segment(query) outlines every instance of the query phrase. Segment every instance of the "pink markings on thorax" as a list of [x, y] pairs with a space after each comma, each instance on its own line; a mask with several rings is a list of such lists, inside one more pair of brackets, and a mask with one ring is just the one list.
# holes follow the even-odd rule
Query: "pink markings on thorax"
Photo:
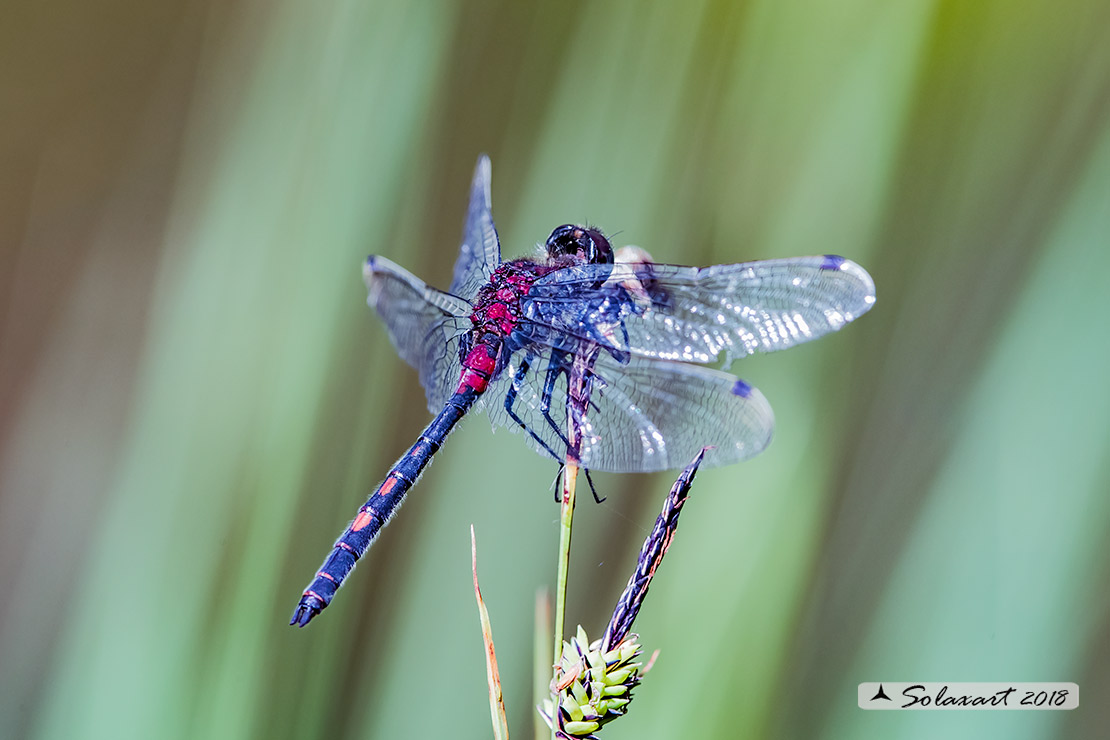
[[491, 321], [496, 323], [497, 330], [503, 335], [507, 335], [511, 333], [516, 323], [516, 317], [508, 306], [503, 303], [493, 303], [483, 311], [486, 322]]
[[481, 393], [486, 390], [496, 371], [504, 340], [515, 331], [519, 322], [523, 319], [521, 301], [536, 280], [554, 268], [528, 260], [515, 260], [498, 266], [489, 282], [479, 290], [471, 316], [472, 326], [470, 337], [472, 347], [463, 359], [459, 383], [456, 392], [471, 390]]
[[512, 316], [505, 303], [493, 303], [486, 309], [485, 314], [488, 318], [497, 319], [501, 319]]

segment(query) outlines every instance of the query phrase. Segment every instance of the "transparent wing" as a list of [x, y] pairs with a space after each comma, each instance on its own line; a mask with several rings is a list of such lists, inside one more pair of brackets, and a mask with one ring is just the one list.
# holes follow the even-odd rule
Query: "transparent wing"
[[438, 413], [458, 382], [460, 373], [459, 342], [471, 325], [469, 317], [472, 308], [466, 301], [428, 286], [413, 275], [386, 258], [371, 256], [364, 265], [363, 276], [369, 292], [367, 301], [384, 321], [392, 342], [401, 357], [419, 372], [420, 380], [425, 390], [430, 412]]
[[[716, 447], [705, 455], [706, 465], [721, 465], [750, 458], [768, 446], [773, 430], [773, 413], [762, 393], [727, 373], [685, 363], [631, 356], [624, 364], [603, 350], [593, 366], [589, 407], [582, 425], [581, 463], [586, 469], [614, 472], [649, 472], [682, 468], [706, 444]], [[561, 352], [533, 346], [537, 353], [530, 356], [527, 349], [515, 353], [505, 369], [485, 395], [485, 405], [493, 423], [520, 430], [521, 426], [506, 409], [505, 398], [514, 399], [511, 410], [526, 425], [525, 436], [536, 452], [563, 461], [566, 450], [566, 375], [559, 373]], [[545, 388], [549, 385], [551, 398], [545, 403]]]
[[782, 259], [700, 268], [650, 263], [575, 266], [551, 273], [536, 282], [523, 301], [525, 316], [539, 324], [545, 324], [575, 337], [597, 342], [612, 350], [648, 357], [701, 363], [726, 362], [754, 353], [784, 349], [837, 330], [869, 310], [875, 299], [874, 283], [866, 271], [854, 262], [833, 256]]
[[491, 212], [491, 163], [487, 155], [480, 155], [473, 176], [467, 215], [460, 252], [455, 265], [453, 277], [449, 292], [454, 295], [472, 301], [481, 285], [486, 282], [500, 262], [500, 247]]

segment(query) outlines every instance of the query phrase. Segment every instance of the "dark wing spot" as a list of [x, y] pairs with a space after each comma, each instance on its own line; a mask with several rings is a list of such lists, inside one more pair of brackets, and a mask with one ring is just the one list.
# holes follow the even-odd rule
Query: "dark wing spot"
[[840, 270], [842, 266], [846, 261], [845, 258], [835, 255], [824, 255], [824, 259], [820, 266], [820, 269], [825, 270]]
[[752, 392], [752, 387], [741, 379], [737, 379], [732, 389], [733, 394], [742, 398], [748, 398]]

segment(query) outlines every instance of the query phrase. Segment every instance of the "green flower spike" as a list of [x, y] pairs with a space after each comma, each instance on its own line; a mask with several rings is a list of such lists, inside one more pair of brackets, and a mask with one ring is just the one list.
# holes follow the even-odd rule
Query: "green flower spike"
[[[641, 662], [637, 661], [642, 651], [637, 635], [629, 634], [616, 646], [603, 653], [601, 639], [590, 643], [584, 629], [579, 625], [575, 638], [563, 643], [562, 655], [552, 690], [559, 696], [559, 713], [556, 737], [566, 740], [598, 739], [593, 733], [611, 720], [624, 714], [631, 699], [631, 691], [640, 681]], [[540, 712], [549, 727], [552, 723], [552, 700], [546, 699]]]

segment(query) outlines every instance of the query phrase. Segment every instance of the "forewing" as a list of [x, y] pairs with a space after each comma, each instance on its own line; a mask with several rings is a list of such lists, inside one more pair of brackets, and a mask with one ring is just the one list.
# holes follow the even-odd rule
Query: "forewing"
[[535, 322], [580, 339], [595, 341], [613, 350], [648, 357], [708, 364], [723, 359], [726, 363], [749, 354], [784, 349], [837, 330], [869, 310], [875, 299], [874, 283], [866, 271], [854, 262], [833, 255], [772, 260], [701, 268], [649, 263], [575, 266], [551, 273], [536, 282], [523, 301], [525, 315]]
[[471, 188], [470, 198], [459, 256], [455, 264], [453, 278], [449, 291], [453, 295], [472, 301], [481, 285], [486, 282], [500, 262], [500, 247], [491, 212], [491, 164], [488, 156], [481, 154], [475, 168]]
[[384, 322], [394, 346], [402, 358], [417, 370], [426, 393], [430, 412], [438, 413], [458, 382], [461, 369], [458, 347], [462, 337], [471, 325], [469, 318], [471, 307], [466, 301], [428, 286], [413, 275], [386, 258], [373, 256], [365, 262], [363, 273], [368, 290], [368, 304], [376, 310]]
[[[727, 373], [685, 363], [631, 356], [624, 364], [603, 350], [593, 366], [589, 407], [582, 425], [581, 465], [589, 470], [614, 472], [649, 472], [682, 468], [705, 445], [715, 446], [706, 456], [705, 465], [721, 465], [750, 458], [768, 446], [773, 430], [773, 412], [762, 393]], [[532, 357], [527, 373], [516, 373], [528, 352], [516, 353], [505, 370], [486, 394], [485, 403], [493, 423], [520, 430], [505, 408], [504, 399], [515, 386], [516, 400], [512, 409], [535, 435], [525, 432], [526, 439], [536, 451], [562, 461], [566, 451], [566, 376], [556, 374], [546, 414], [544, 410], [544, 387], [549, 378], [550, 361]]]

